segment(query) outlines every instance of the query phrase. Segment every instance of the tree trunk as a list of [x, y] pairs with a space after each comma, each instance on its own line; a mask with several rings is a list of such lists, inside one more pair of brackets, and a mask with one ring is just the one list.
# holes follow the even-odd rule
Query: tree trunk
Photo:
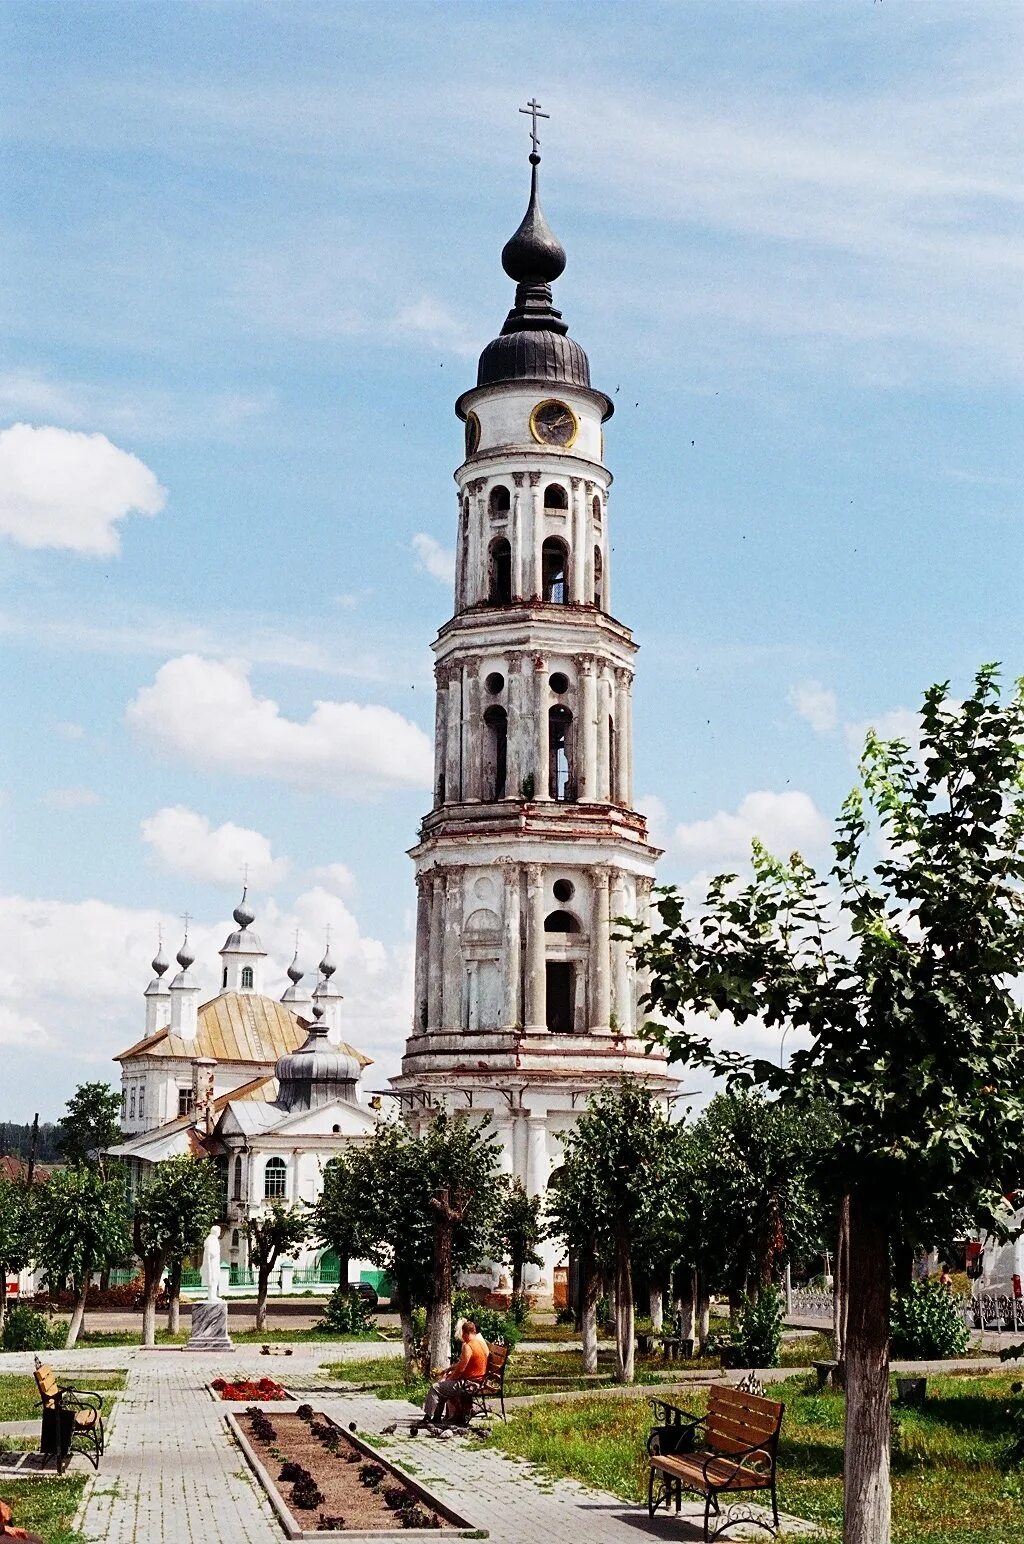
[[846, 1393], [844, 1481], [844, 1544], [889, 1544], [891, 1524], [889, 1363], [888, 1358], [890, 1282], [889, 1238], [881, 1220], [866, 1209], [856, 1193], [849, 1200], [849, 1315], [846, 1334]]
[[598, 1361], [598, 1330], [596, 1313], [600, 1282], [592, 1248], [580, 1252], [579, 1265], [580, 1298], [583, 1368], [585, 1374], [597, 1373]]
[[258, 1264], [258, 1290], [255, 1319], [255, 1330], [260, 1333], [265, 1329], [267, 1314], [267, 1303], [269, 1288], [269, 1281], [273, 1266], [270, 1262]]
[[1, 1341], [6, 1320], [7, 1300], [7, 1263], [0, 1259], [0, 1339]]
[[450, 1293], [446, 1300], [434, 1303], [429, 1310], [427, 1331], [428, 1345], [429, 1375], [433, 1377], [438, 1370], [448, 1367], [451, 1363], [451, 1335], [452, 1323], [451, 1300]]
[[86, 1308], [87, 1295], [90, 1281], [90, 1274], [86, 1273], [84, 1280], [80, 1288], [68, 1329], [65, 1345], [65, 1349], [71, 1349], [75, 1347], [83, 1325]]
[[704, 1353], [710, 1333], [710, 1296], [706, 1288], [704, 1278], [701, 1273], [695, 1273], [697, 1284], [696, 1309], [697, 1325], [697, 1334], [700, 1353]]
[[168, 1311], [168, 1332], [173, 1335], [178, 1334], [180, 1327], [180, 1302], [182, 1267], [181, 1261], [177, 1260], [172, 1264], [168, 1287], [169, 1296]]
[[446, 1188], [430, 1201], [436, 1215], [434, 1224], [432, 1300], [428, 1308], [428, 1374], [432, 1376], [437, 1369], [448, 1367], [451, 1363], [452, 1241], [455, 1221], [462, 1220], [469, 1202], [469, 1196], [460, 1190], [455, 1191], [454, 1206], [450, 1203], [449, 1192]]
[[682, 1338], [695, 1339], [696, 1271], [691, 1269], [682, 1271], [682, 1283], [678, 1303], [680, 1330]]
[[629, 1238], [620, 1233], [616, 1240], [616, 1346], [617, 1352], [616, 1381], [631, 1385], [635, 1379], [635, 1320]]
[[848, 1194], [840, 1201], [835, 1259], [833, 1271], [833, 1357], [841, 1369], [845, 1361], [846, 1347], [846, 1335], [849, 1299], [849, 1242], [850, 1198]]
[[655, 1332], [663, 1329], [664, 1313], [663, 1307], [664, 1299], [662, 1287], [658, 1286], [651, 1286], [649, 1294], [649, 1310], [652, 1327]]
[[413, 1321], [411, 1300], [398, 1275], [393, 1278], [394, 1300], [397, 1304], [399, 1313], [405, 1363], [405, 1376], [407, 1381], [414, 1377], [417, 1369], [418, 1351], [415, 1341], [415, 1329]]
[[513, 1257], [512, 1264], [512, 1296], [517, 1299], [522, 1296], [523, 1286], [524, 1261], [520, 1258]]

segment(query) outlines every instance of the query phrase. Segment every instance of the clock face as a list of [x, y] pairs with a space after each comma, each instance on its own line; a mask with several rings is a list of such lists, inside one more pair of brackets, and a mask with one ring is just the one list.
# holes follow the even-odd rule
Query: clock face
[[578, 434], [579, 422], [571, 408], [564, 403], [555, 399], [548, 399], [538, 404], [531, 413], [530, 428], [534, 438], [541, 444], [564, 448], [570, 448]]
[[465, 452], [467, 457], [472, 456], [478, 449], [481, 436], [481, 429], [480, 422], [475, 412], [471, 411], [467, 414], [465, 422]]

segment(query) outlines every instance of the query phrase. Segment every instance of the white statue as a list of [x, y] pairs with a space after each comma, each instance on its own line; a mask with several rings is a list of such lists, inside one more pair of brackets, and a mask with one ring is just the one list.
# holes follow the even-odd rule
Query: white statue
[[207, 1301], [220, 1301], [221, 1250], [220, 1246], [221, 1228], [214, 1224], [210, 1229], [204, 1245], [202, 1269], [202, 1278], [207, 1290]]

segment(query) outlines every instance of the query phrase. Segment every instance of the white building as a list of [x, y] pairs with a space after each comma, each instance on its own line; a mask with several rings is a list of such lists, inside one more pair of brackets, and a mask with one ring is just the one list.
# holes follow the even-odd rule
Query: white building
[[[636, 1035], [638, 984], [628, 945], [614, 937], [616, 916], [644, 917], [659, 855], [633, 802], [632, 697], [636, 643], [611, 610], [610, 474], [605, 465], [603, 427], [613, 412], [611, 399], [591, 386], [588, 359], [553, 306], [551, 284], [565, 267], [565, 255], [539, 209], [536, 152], [525, 219], [502, 251], [502, 267], [517, 284], [515, 303], [500, 334], [480, 355], [477, 383], [455, 405], [465, 427], [465, 459], [454, 475], [458, 490], [455, 612], [436, 638], [435, 801], [413, 849], [418, 895], [414, 1016], [396, 1089], [406, 1119], [417, 1130], [439, 1106], [490, 1113], [500, 1137], [503, 1165], [540, 1194], [560, 1160], [561, 1142], [592, 1091], [628, 1073], [668, 1095], [674, 1085], [660, 1053], [647, 1054]], [[539, 1287], [549, 1286], [558, 1248], [552, 1244]]]
[[[222, 946], [219, 994], [200, 1005], [200, 988], [190, 973], [194, 960], [186, 940], [176, 958], [180, 970], [168, 986], [164, 980], [168, 967], [160, 952], [153, 962], [154, 977], [145, 991], [146, 1036], [115, 1058], [121, 1064], [123, 1143], [112, 1151], [127, 1161], [135, 1179], [144, 1165], [176, 1154], [203, 1153], [215, 1159], [223, 1174], [222, 1250], [225, 1272], [244, 1273], [248, 1266], [245, 1221], [276, 1200], [295, 1205], [317, 1201], [325, 1167], [344, 1145], [370, 1137], [381, 1116], [364, 1098], [360, 1080], [369, 1059], [341, 1039], [340, 1010], [342, 999], [329, 949], [320, 964], [317, 985], [311, 997], [302, 988], [303, 973], [295, 958], [288, 970], [289, 984], [280, 1001], [263, 993], [266, 952], [251, 926], [255, 917], [244, 896], [232, 915], [237, 926]], [[298, 1270], [310, 1270], [321, 1252], [312, 1247], [299, 1256]]]

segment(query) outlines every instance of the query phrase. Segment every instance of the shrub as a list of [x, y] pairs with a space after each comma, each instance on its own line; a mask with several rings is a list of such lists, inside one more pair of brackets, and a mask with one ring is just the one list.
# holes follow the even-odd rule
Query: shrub
[[558, 1310], [556, 1314], [556, 1325], [571, 1325], [575, 1327], [576, 1323], [576, 1315], [574, 1309], [570, 1306], [566, 1305]]
[[741, 1311], [732, 1343], [739, 1353], [743, 1365], [750, 1367], [770, 1367], [778, 1365], [780, 1353], [783, 1315], [781, 1294], [773, 1285], [761, 1289], [754, 1300]]
[[376, 1331], [376, 1322], [368, 1305], [347, 1285], [338, 1285], [325, 1305], [323, 1316], [316, 1326], [318, 1330], [344, 1335], [364, 1335]]
[[17, 1304], [8, 1311], [2, 1338], [2, 1351], [17, 1351], [55, 1349], [63, 1345], [66, 1338], [66, 1327], [56, 1324], [52, 1320], [25, 1304]]
[[507, 1317], [519, 1330], [525, 1330], [529, 1323], [529, 1305], [524, 1294], [520, 1294], [512, 1296]]
[[[472, 1318], [484, 1339], [490, 1344], [502, 1342], [513, 1348], [522, 1337], [522, 1328], [511, 1312], [505, 1313], [476, 1303], [468, 1293], [460, 1290], [454, 1293], [452, 1305], [453, 1320], [460, 1317]], [[461, 1353], [461, 1341], [453, 1335], [452, 1348], [454, 1361]]]
[[923, 1283], [915, 1283], [894, 1297], [891, 1312], [891, 1355], [901, 1359], [942, 1359], [962, 1355], [970, 1343], [970, 1334], [961, 1309], [952, 1293], [935, 1280]]

